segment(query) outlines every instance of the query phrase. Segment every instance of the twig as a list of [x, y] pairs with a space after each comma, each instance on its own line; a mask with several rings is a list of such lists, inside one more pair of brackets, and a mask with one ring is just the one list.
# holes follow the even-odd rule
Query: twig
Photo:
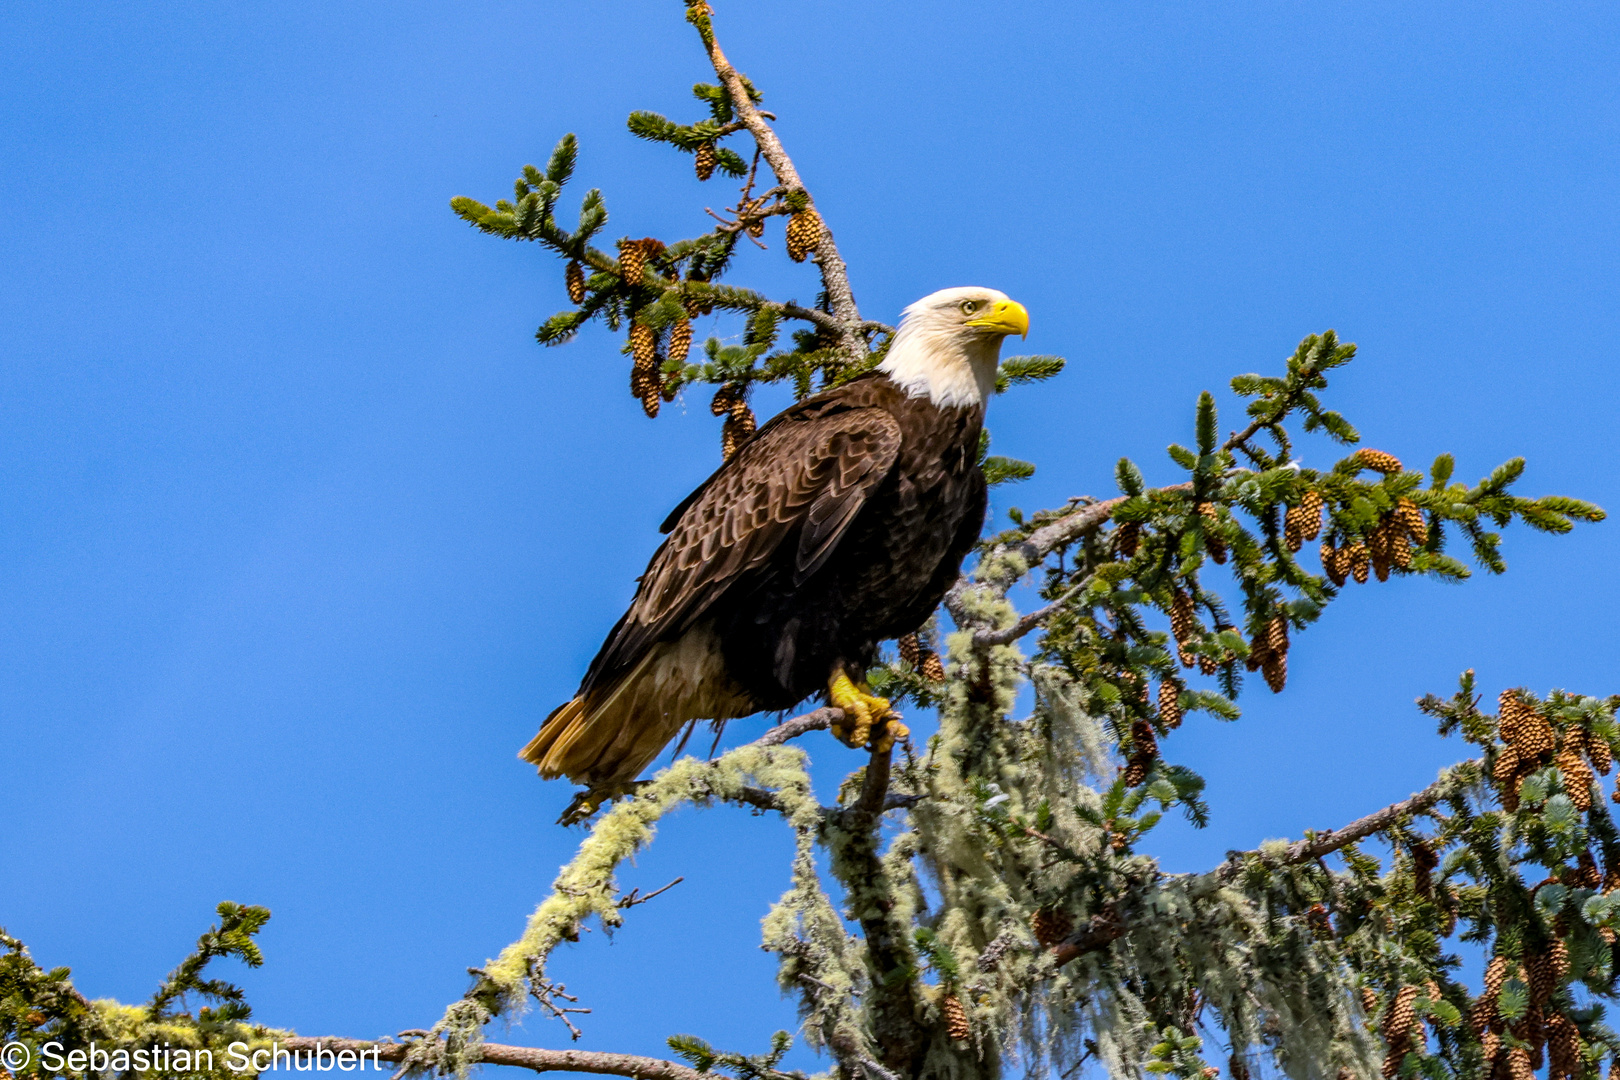
[[[569, 1018], [568, 1014], [589, 1014], [592, 1010], [587, 1007], [574, 1007], [558, 1006], [554, 999], [559, 997], [577, 1005], [578, 997], [567, 994], [565, 985], [540, 978], [530, 989], [530, 995], [536, 999], [544, 1009], [565, 1024], [569, 1031], [572, 1039], [576, 1041], [582, 1037], [582, 1033]], [[472, 969], [473, 974], [483, 973]]]
[[[714, 1080], [711, 1076], [675, 1062], [629, 1054], [567, 1050], [556, 1050], [485, 1043], [477, 1049], [480, 1063], [527, 1068], [537, 1072], [560, 1071], [614, 1075], [644, 1080]], [[412, 1043], [387, 1043], [343, 1038], [293, 1037], [280, 1042], [280, 1046], [290, 1052], [300, 1054], [318, 1050], [364, 1052], [369, 1055], [375, 1048], [377, 1060], [400, 1063], [414, 1047]]]
[[[1450, 795], [1473, 778], [1474, 768], [1483, 764], [1481, 759], [1471, 759], [1445, 769], [1434, 783], [1405, 799], [1367, 815], [1339, 829], [1312, 834], [1289, 845], [1281, 859], [1283, 865], [1293, 865], [1321, 858], [1348, 845], [1389, 828], [1405, 816], [1424, 811]], [[1255, 858], [1269, 859], [1261, 849], [1233, 853], [1213, 872], [1225, 878], [1236, 877], [1247, 860]]]
[[1075, 583], [1047, 605], [1021, 617], [1012, 626], [999, 630], [980, 629], [974, 633], [973, 645], [978, 648], [1009, 644], [1034, 630], [1059, 611], [1065, 604], [1090, 583], [1092, 577], [1088, 575], [1080, 581]]
[[[777, 135], [752, 101], [742, 77], [725, 57], [713, 32], [712, 15], [704, 13], [699, 28], [712, 64], [729, 97], [737, 119], [747, 127], [778, 181], [786, 189], [803, 191], [809, 207], [814, 209], [814, 201]], [[824, 217], [818, 214], [822, 224], [816, 253], [829, 303], [837, 325], [833, 328], [840, 338], [840, 348], [849, 363], [858, 363], [866, 357], [867, 349], [862, 333], [862, 320], [853, 296], [846, 266], [838, 252], [832, 233]]]
[[668, 884], [643, 896], [638, 895], [639, 890], [634, 888], [617, 902], [616, 907], [623, 909], [647, 902], [684, 881], [684, 876], [679, 876]]

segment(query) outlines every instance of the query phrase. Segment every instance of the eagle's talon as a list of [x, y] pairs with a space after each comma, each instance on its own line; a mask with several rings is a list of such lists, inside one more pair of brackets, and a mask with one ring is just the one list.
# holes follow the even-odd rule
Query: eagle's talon
[[897, 738], [904, 738], [909, 732], [892, 710], [889, 699], [876, 696], [859, 686], [841, 669], [829, 682], [828, 703], [844, 712], [843, 721], [832, 725], [831, 730], [840, 741], [853, 748], [870, 748], [879, 752], [889, 750]]

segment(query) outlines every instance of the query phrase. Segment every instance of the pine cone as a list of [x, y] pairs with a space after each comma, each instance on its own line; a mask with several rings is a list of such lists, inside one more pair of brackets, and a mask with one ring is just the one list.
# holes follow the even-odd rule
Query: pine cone
[[[1198, 667], [1201, 673], [1207, 676], [1215, 675], [1219, 666], [1215, 660], [1207, 656], [1201, 655], [1197, 657]], [[1228, 653], [1228, 660], [1232, 656]]]
[[723, 425], [722, 432], [722, 445], [723, 459], [729, 461], [741, 446], [754, 432], [757, 426], [753, 412], [747, 405], [740, 403], [733, 409]]
[[1405, 985], [1400, 987], [1385, 1017], [1381, 1032], [1385, 1041], [1393, 1045], [1398, 1041], [1410, 1038], [1411, 1030], [1417, 1019], [1414, 1004], [1419, 994], [1419, 988], [1414, 985]]
[[969, 1039], [971, 1035], [971, 1027], [964, 1006], [954, 994], [946, 993], [942, 1003], [942, 1014], [948, 1035], [951, 1039], [960, 1041]]
[[686, 319], [681, 319], [676, 321], [670, 331], [667, 347], [668, 358], [674, 362], [684, 364], [688, 356], [693, 337], [693, 329], [690, 321]]
[[1413, 557], [1413, 549], [1402, 532], [1404, 527], [1391, 526], [1388, 539], [1390, 561], [1395, 568], [1406, 569], [1410, 567]]
[[1531, 711], [1515, 690], [1504, 690], [1499, 696], [1499, 714], [1498, 733], [1503, 742], [1511, 746], [1516, 746], [1523, 730], [1524, 720]]
[[1588, 730], [1584, 732], [1583, 742], [1586, 755], [1599, 774], [1607, 776], [1613, 764], [1612, 750], [1608, 742], [1595, 732]]
[[730, 382], [722, 385], [716, 392], [711, 403], [711, 413], [716, 416], [727, 415], [743, 401], [744, 384], [736, 382]]
[[1136, 522], [1129, 522], [1119, 526], [1115, 533], [1116, 546], [1119, 553], [1127, 559], [1132, 558], [1136, 555], [1139, 545], [1141, 526]]
[[1355, 458], [1358, 469], [1368, 469], [1387, 474], [1402, 472], [1402, 465], [1398, 458], [1386, 452], [1367, 448], [1356, 451]]
[[1569, 1080], [1580, 1072], [1582, 1060], [1582, 1041], [1575, 1025], [1564, 1015], [1555, 1015], [1547, 1020], [1548, 1057], [1549, 1062], [1548, 1080]]
[[1348, 568], [1356, 583], [1366, 583], [1368, 579], [1369, 561], [1369, 555], [1366, 545], [1359, 540], [1343, 550], [1343, 556], [1348, 562]]
[[687, 296], [682, 299], [683, 306], [689, 319], [695, 319], [710, 314], [713, 309], [712, 303], [692, 296]]
[[1344, 551], [1333, 546], [1328, 542], [1324, 541], [1320, 547], [1320, 558], [1325, 573], [1335, 586], [1341, 587], [1345, 584], [1349, 567]]
[[642, 240], [621, 241], [618, 246], [620, 254], [620, 276], [625, 284], [631, 286], [640, 285], [643, 280], [647, 253]]
[[1049, 948], [1061, 943], [1074, 931], [1074, 919], [1066, 912], [1059, 908], [1043, 907], [1035, 912], [1031, 918], [1031, 927], [1037, 941], [1042, 947]]
[[1531, 1005], [1540, 1005], [1547, 1001], [1558, 982], [1550, 955], [1546, 953], [1533, 953], [1526, 956], [1524, 964]]
[[915, 671], [921, 662], [922, 649], [918, 634], [907, 634], [898, 639], [897, 644], [900, 658]]
[[1288, 620], [1285, 614], [1279, 613], [1274, 615], [1267, 625], [1266, 630], [1266, 643], [1268, 651], [1273, 655], [1286, 656], [1289, 650], [1288, 629]]
[[1557, 937], [1553, 942], [1548, 951], [1549, 964], [1556, 984], [1561, 984], [1567, 979], [1570, 969], [1570, 962], [1568, 946], [1563, 937]]
[[745, 227], [748, 234], [752, 237], [757, 238], [763, 235], [765, 223], [763, 217], [755, 217], [748, 221]]
[[1483, 1034], [1490, 1031], [1498, 1016], [1498, 1005], [1500, 990], [1508, 975], [1508, 962], [1504, 956], [1492, 957], [1485, 974], [1483, 992], [1474, 1001], [1470, 1009], [1469, 1019], [1471, 1027], [1476, 1033]]
[[1170, 679], [1164, 679], [1160, 684], [1158, 694], [1158, 711], [1161, 723], [1167, 731], [1179, 727], [1184, 719], [1179, 703], [1180, 686]]
[[1556, 745], [1556, 734], [1546, 719], [1538, 712], [1526, 706], [1526, 713], [1516, 745], [1522, 758], [1542, 758], [1554, 752]]
[[1394, 513], [1398, 522], [1413, 543], [1421, 546], [1427, 543], [1428, 537], [1427, 525], [1422, 512], [1412, 500], [1404, 498], [1398, 500]]
[[1217, 508], [1210, 502], [1201, 502], [1196, 505], [1196, 510], [1204, 520], [1203, 526], [1205, 547], [1216, 564], [1220, 565], [1226, 563], [1227, 553], [1227, 546], [1218, 534], [1220, 518]]
[[1329, 915], [1327, 907], [1320, 903], [1315, 903], [1306, 911], [1306, 920], [1313, 937], [1318, 940], [1332, 940], [1335, 936]]
[[1410, 850], [1413, 866], [1415, 890], [1423, 899], [1432, 899], [1433, 895], [1432, 872], [1438, 864], [1439, 860], [1433, 849], [1423, 842], [1419, 841], [1412, 844]]
[[1381, 522], [1367, 537], [1367, 548], [1374, 574], [1380, 582], [1387, 582], [1391, 563], [1391, 535], [1386, 522]]
[[796, 262], [803, 262], [808, 255], [815, 250], [819, 243], [822, 226], [821, 221], [815, 210], [808, 209], [792, 214], [786, 229], [786, 245], [789, 256]]
[[661, 402], [661, 388], [654, 382], [643, 389], [640, 399], [645, 413], [649, 418], [656, 418], [660, 410]]
[[1145, 720], [1139, 719], [1133, 722], [1131, 731], [1134, 754], [1146, 756], [1150, 761], [1157, 756], [1156, 733], [1151, 723]]
[[1535, 1071], [1531, 1064], [1529, 1050], [1523, 1047], [1517, 1047], [1508, 1051], [1508, 1072], [1509, 1080], [1536, 1080]]
[[1129, 758], [1122, 774], [1125, 788], [1135, 788], [1144, 783], [1153, 760], [1152, 757], [1136, 753]]
[[1284, 521], [1285, 542], [1291, 552], [1299, 551], [1304, 541], [1315, 539], [1321, 532], [1323, 501], [1321, 494], [1314, 491], [1307, 491], [1298, 505], [1290, 508], [1285, 514]]
[[923, 658], [921, 666], [922, 674], [932, 682], [940, 683], [946, 681], [946, 672], [942, 661], [939, 655], [932, 651], [927, 651]]
[[1358, 992], [1363, 1011], [1369, 1017], [1378, 1011], [1378, 996], [1370, 987], [1360, 987]]
[[565, 281], [570, 301], [576, 305], [582, 303], [586, 296], [585, 277], [581, 264], [575, 260], [568, 264], [565, 274]]
[[717, 163], [717, 149], [713, 142], [705, 142], [698, 147], [694, 156], [694, 165], [697, 178], [701, 181], [708, 181], [714, 173]]
[[1273, 693], [1281, 693], [1285, 687], [1287, 676], [1287, 658], [1285, 654], [1277, 654], [1273, 653], [1268, 655], [1261, 667], [1263, 677]]
[[1595, 776], [1580, 754], [1571, 747], [1567, 746], [1557, 754], [1555, 761], [1564, 782], [1565, 792], [1578, 811], [1587, 812], [1592, 806], [1591, 787], [1595, 780]]
[[1603, 876], [1599, 871], [1595, 859], [1590, 850], [1581, 850], [1577, 860], [1578, 869], [1575, 878], [1575, 883], [1579, 887], [1597, 890], [1603, 883]]
[[1185, 668], [1194, 664], [1194, 657], [1187, 646], [1189, 642], [1196, 622], [1192, 598], [1185, 592], [1176, 590], [1170, 612], [1171, 632], [1177, 643], [1180, 662]]

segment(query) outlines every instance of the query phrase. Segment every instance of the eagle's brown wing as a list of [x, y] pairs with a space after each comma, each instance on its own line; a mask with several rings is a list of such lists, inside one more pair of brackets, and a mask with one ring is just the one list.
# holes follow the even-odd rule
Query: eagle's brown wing
[[802, 582], [822, 566], [869, 495], [893, 468], [901, 443], [900, 425], [888, 411], [873, 407], [846, 407], [823, 399], [810, 411], [801, 406], [776, 418], [753, 437], [674, 512], [664, 528], [670, 534], [650, 562], [631, 607], [613, 631], [587, 673], [582, 692], [630, 666], [654, 643], [674, 637], [694, 624], [739, 577], [768, 563], [787, 544], [793, 544], [795, 580]]

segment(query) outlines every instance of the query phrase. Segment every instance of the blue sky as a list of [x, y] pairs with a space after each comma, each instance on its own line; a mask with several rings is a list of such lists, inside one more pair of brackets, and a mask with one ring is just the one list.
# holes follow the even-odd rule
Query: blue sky
[[[693, 180], [688, 159], [624, 132], [631, 108], [699, 116], [686, 91], [707, 69], [676, 0], [428, 4], [13, 3], [0, 21], [0, 563], [0, 922], [92, 995], [143, 999], [227, 898], [272, 907], [264, 969], [240, 974], [264, 1022], [363, 1038], [429, 1024], [466, 985], [465, 971], [511, 940], [578, 837], [551, 824], [569, 789], [539, 782], [513, 755], [548, 709], [570, 693], [656, 542], [656, 523], [717, 461], [718, 425], [700, 399], [648, 422], [628, 395], [619, 344], [594, 328], [565, 349], [541, 351], [531, 331], [564, 302], [559, 265], [542, 251], [473, 234], [446, 207], [460, 193], [493, 202], [567, 130], [582, 140], [576, 189], [604, 188], [615, 235], [693, 235], [728, 193]], [[996, 450], [1039, 463], [1035, 479], [997, 494], [997, 512], [1108, 492], [1120, 454], [1166, 478], [1165, 444], [1190, 439], [1193, 398], [1239, 372], [1275, 368], [1303, 335], [1332, 326], [1363, 350], [1329, 393], [1371, 444], [1421, 464], [1450, 449], [1469, 479], [1524, 453], [1527, 493], [1565, 493], [1620, 507], [1613, 429], [1620, 197], [1620, 14], [1602, 4], [720, 3], [716, 23], [731, 58], [758, 82], [849, 263], [862, 310], [880, 320], [940, 286], [990, 284], [1026, 303], [1034, 323], [1026, 349], [1070, 358], [1061, 379], [996, 402]], [[1228, 848], [1343, 822], [1411, 792], [1461, 753], [1410, 706], [1472, 665], [1490, 694], [1511, 685], [1610, 693], [1620, 539], [1608, 523], [1560, 539], [1511, 532], [1508, 576], [1455, 586], [1408, 580], [1354, 589], [1294, 645], [1287, 692], [1246, 696], [1239, 723], [1192, 722], [1166, 748], [1210, 777], [1211, 828], [1165, 827], [1157, 848], [1174, 870], [1206, 866]], [[646, 889], [687, 876], [608, 941], [590, 933], [552, 968], [593, 1009], [581, 1046], [656, 1054], [672, 1031], [753, 1052], [793, 1017], [758, 946], [757, 920], [786, 884], [787, 835], [774, 821], [720, 810], [679, 813], [622, 881]], [[731, 280], [808, 301], [817, 286], [773, 244]], [[808, 744], [828, 783], [855, 762], [824, 737]], [[561, 1028], [532, 1015], [508, 1040], [561, 1046]]]

